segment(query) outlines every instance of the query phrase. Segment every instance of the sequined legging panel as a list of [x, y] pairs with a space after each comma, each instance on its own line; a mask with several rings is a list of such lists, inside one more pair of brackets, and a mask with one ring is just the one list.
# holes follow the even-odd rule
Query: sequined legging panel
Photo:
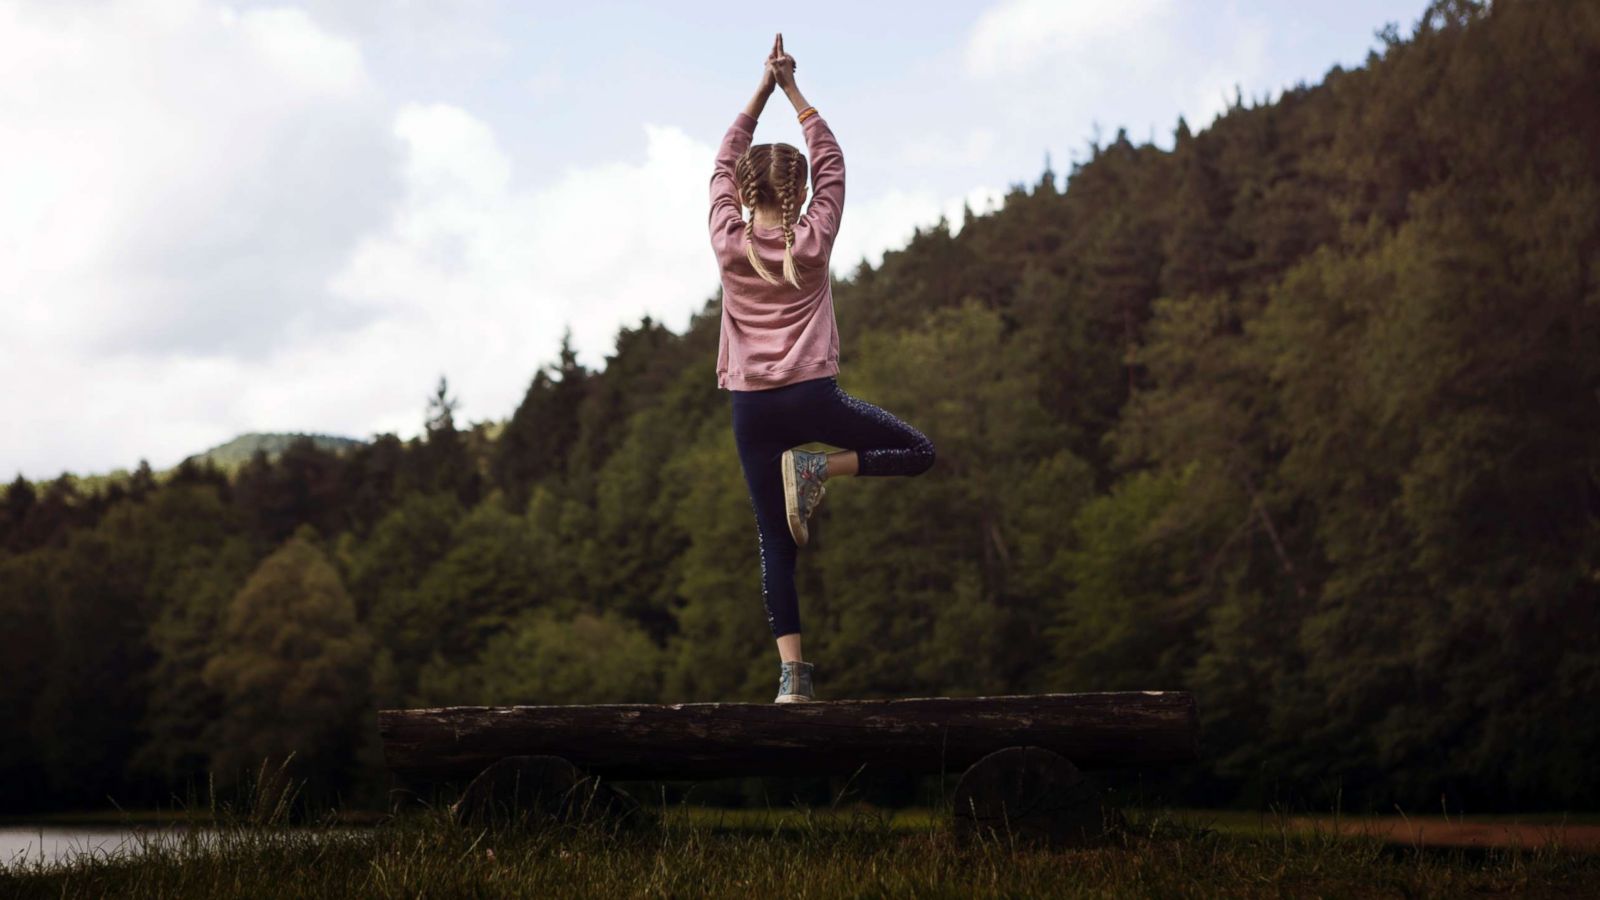
[[757, 523], [764, 603], [770, 628], [775, 637], [801, 631], [794, 574], [797, 547], [788, 528], [780, 464], [783, 451], [803, 444], [822, 443], [858, 453], [858, 476], [915, 476], [930, 469], [935, 457], [933, 444], [924, 434], [883, 409], [845, 393], [832, 375], [766, 390], [730, 391], [734, 435]]

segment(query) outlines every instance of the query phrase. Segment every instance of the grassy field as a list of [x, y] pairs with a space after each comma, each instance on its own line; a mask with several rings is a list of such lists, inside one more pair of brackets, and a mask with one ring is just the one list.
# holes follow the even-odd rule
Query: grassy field
[[1066, 851], [1032, 847], [1005, 837], [963, 841], [931, 810], [890, 812], [863, 809], [720, 810], [676, 806], [634, 823], [554, 825], [529, 833], [455, 827], [440, 810], [394, 817], [373, 828], [351, 829], [329, 817], [327, 826], [288, 826], [276, 818], [214, 814], [210, 841], [195, 836], [118, 858], [83, 860], [51, 868], [0, 869], [0, 897], [457, 897], [586, 896], [609, 897], [876, 897], [1351, 896], [1457, 897], [1466, 895], [1589, 896], [1600, 886], [1600, 856], [1547, 847], [1503, 850], [1419, 850], [1366, 838], [1294, 831], [1285, 817], [1188, 811], [1131, 812], [1127, 827], [1100, 846]]

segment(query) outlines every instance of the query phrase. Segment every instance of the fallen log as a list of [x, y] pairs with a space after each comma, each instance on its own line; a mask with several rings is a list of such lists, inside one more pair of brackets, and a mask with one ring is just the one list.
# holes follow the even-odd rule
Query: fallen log
[[545, 755], [563, 758], [590, 775], [614, 780], [703, 779], [741, 776], [850, 774], [866, 764], [919, 773], [960, 772], [989, 754], [1008, 747], [1037, 747], [1060, 755], [1082, 769], [1179, 763], [1194, 759], [1198, 750], [1198, 713], [1191, 693], [1143, 691], [986, 697], [830, 701], [790, 704], [754, 703], [621, 704], [573, 706], [485, 706], [379, 710], [379, 728], [387, 764], [399, 777], [416, 782], [470, 779], [506, 756]]

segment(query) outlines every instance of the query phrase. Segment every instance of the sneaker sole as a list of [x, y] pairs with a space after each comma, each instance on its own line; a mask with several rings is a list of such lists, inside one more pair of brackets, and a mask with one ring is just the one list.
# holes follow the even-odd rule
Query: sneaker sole
[[804, 518], [800, 516], [797, 506], [798, 488], [795, 478], [794, 450], [785, 450], [781, 458], [781, 465], [785, 496], [786, 515], [791, 535], [797, 545], [804, 546], [808, 540], [808, 529]]
[[790, 694], [786, 695], [781, 695], [775, 699], [774, 703], [787, 703], [816, 702], [814, 698], [796, 694]]

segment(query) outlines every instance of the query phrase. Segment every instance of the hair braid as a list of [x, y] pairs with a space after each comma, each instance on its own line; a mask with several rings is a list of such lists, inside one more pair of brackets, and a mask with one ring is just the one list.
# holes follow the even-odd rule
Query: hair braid
[[780, 283], [767, 269], [756, 252], [754, 228], [755, 211], [762, 196], [763, 179], [758, 173], [763, 172], [770, 164], [772, 145], [757, 145], [748, 149], [737, 161], [735, 171], [742, 203], [750, 210], [750, 217], [745, 223], [745, 250], [747, 259], [758, 276], [769, 283], [776, 284]]
[[747, 207], [751, 208], [752, 215], [745, 221], [745, 228], [747, 247], [751, 246], [753, 242], [754, 217], [753, 212], [755, 204], [755, 187], [752, 183], [744, 186], [741, 192], [743, 201]]
[[798, 277], [793, 253], [794, 235], [794, 223], [797, 217], [796, 202], [799, 155], [791, 152], [781, 194], [782, 204], [782, 224], [785, 240], [784, 277], [791, 284], [797, 288], [801, 287]]
[[[797, 288], [801, 287], [798, 262], [794, 259], [795, 225], [798, 219], [799, 195], [806, 177], [806, 161], [804, 155], [788, 144], [761, 144], [751, 146], [736, 160], [734, 176], [741, 202], [751, 214], [745, 222], [745, 254], [755, 273], [765, 281], [775, 285], [787, 282]], [[759, 206], [779, 206], [785, 246], [782, 280], [773, 276], [756, 251], [755, 212]]]

